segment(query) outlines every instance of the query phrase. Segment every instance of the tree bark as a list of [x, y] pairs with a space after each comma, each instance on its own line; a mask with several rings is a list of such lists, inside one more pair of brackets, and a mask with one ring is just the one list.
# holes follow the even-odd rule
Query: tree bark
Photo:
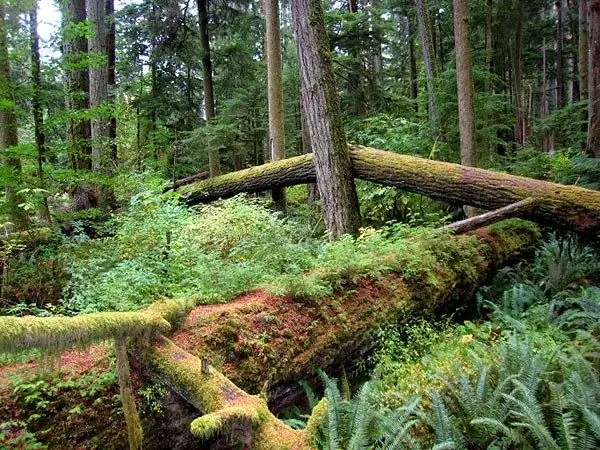
[[[105, 6], [105, 10], [107, 26], [107, 57], [108, 69], [107, 79], [108, 95], [107, 100], [114, 105], [116, 84], [116, 22], [114, 4], [114, 0], [106, 0]], [[117, 135], [117, 118], [113, 113], [109, 120], [109, 129], [108, 134], [110, 146], [110, 160], [116, 163], [118, 155], [117, 143], [116, 139]]]
[[526, 145], [528, 136], [527, 118], [525, 112], [523, 94], [523, 73], [522, 50], [524, 38], [523, 21], [523, 16], [522, 6], [518, 5], [516, 9], [516, 14], [515, 35], [511, 47], [511, 54], [513, 78], [513, 86], [514, 104], [516, 120], [515, 127], [515, 140], [518, 146], [522, 146]]
[[564, 9], [562, 0], [557, 0], [555, 4], [557, 11], [556, 55], [555, 53], [556, 66], [557, 100], [556, 105], [557, 109], [562, 108], [564, 104], [565, 96], [564, 67], [564, 56], [563, 52], [564, 38]]
[[28, 225], [28, 217], [24, 210], [18, 206], [22, 200], [18, 193], [21, 182], [22, 168], [20, 158], [13, 154], [13, 147], [18, 146], [18, 127], [17, 118], [14, 110], [16, 106], [13, 97], [13, 89], [11, 79], [11, 68], [8, 47], [8, 33], [5, 12], [5, 0], [0, 0], [0, 95], [3, 101], [0, 110], [0, 149], [4, 163], [9, 170], [10, 174], [4, 186], [6, 200], [11, 220], [16, 230], [26, 229]]
[[[475, 121], [472, 71], [470, 30], [469, 19], [469, 0], [454, 0], [454, 24], [456, 59], [459, 125], [461, 165], [476, 167], [477, 165], [475, 142]], [[467, 217], [475, 216], [475, 212], [473, 208], [467, 207]]]
[[[30, 12], [30, 32], [31, 54], [31, 68], [33, 88], [32, 105], [34, 124], [34, 131], [36, 148], [37, 170], [38, 182], [41, 189], [45, 189], [45, 184], [43, 168], [43, 164], [46, 153], [45, 133], [44, 129], [43, 108], [41, 94], [42, 90], [41, 69], [39, 48], [38, 21], [38, 1], [34, 0]], [[41, 216], [48, 224], [51, 218], [46, 195], [44, 193], [42, 205]]]
[[460, 234], [475, 230], [475, 229], [495, 223], [510, 218], [517, 216], [532, 209], [536, 201], [532, 198], [528, 198], [519, 202], [479, 215], [443, 226], [441, 229], [456, 234]]
[[[67, 36], [63, 44], [66, 67], [65, 73], [67, 93], [66, 100], [67, 109], [73, 113], [89, 109], [89, 77], [87, 65], [83, 67], [83, 57], [87, 54], [88, 48], [87, 39], [82, 35], [78, 34], [74, 36]], [[90, 143], [91, 129], [90, 120], [80, 117], [72, 117], [68, 119], [67, 132], [67, 139], [70, 164], [73, 170], [91, 170], [91, 150]], [[84, 22], [87, 18], [85, 0], [70, 0], [66, 5], [64, 23], [76, 26]]]
[[[108, 103], [108, 68], [107, 61], [91, 65], [89, 72], [90, 107], [97, 110], [92, 114], [91, 125], [92, 153], [92, 170], [99, 172], [106, 171], [110, 160], [109, 147], [110, 119], [106, 117], [106, 113], [100, 109]], [[105, 1], [101, 0], [87, 0], [86, 8], [89, 20], [93, 23], [93, 35], [88, 38], [88, 51], [96, 57], [107, 58], [107, 35]]]
[[600, 159], [600, 0], [591, 0], [588, 2], [589, 10], [589, 79], [588, 97], [589, 101], [587, 149], [588, 154]]
[[[208, 0], [197, 0], [198, 14], [198, 27], [202, 54], [203, 82], [205, 116], [206, 122], [210, 123], [215, 116], [215, 106], [212, 73], [212, 63], [210, 51], [210, 44], [208, 30], [208, 17], [207, 6]], [[221, 171], [219, 150], [209, 151], [209, 170], [211, 177], [220, 175]]]
[[322, 199], [326, 227], [332, 239], [336, 239], [347, 233], [356, 234], [360, 226], [360, 214], [357, 195], [352, 174], [352, 168], [345, 137], [339, 100], [336, 89], [329, 44], [325, 27], [323, 8], [320, 0], [299, 0], [292, 3], [293, 26], [298, 48], [301, 77], [301, 88], [311, 144], [315, 162], [317, 185]]
[[410, 75], [410, 87], [409, 91], [411, 99], [416, 100], [418, 95], [417, 74], [417, 70], [415, 50], [415, 34], [413, 22], [413, 18], [407, 15], [407, 21], [409, 40], [409, 53]]
[[579, 6], [578, 14], [579, 22], [579, 33], [578, 52], [579, 56], [578, 61], [580, 85], [580, 94], [581, 100], [588, 100], [588, 87], [589, 71], [588, 56], [589, 43], [588, 20], [588, 7], [587, 9], [588, 0], [579, 0]]
[[[298, 392], [297, 380], [311, 375], [318, 366], [330, 372], [370, 351], [373, 346], [373, 331], [384, 322], [405, 320], [416, 315], [429, 316], [474, 306], [469, 300], [474, 292], [497, 268], [521, 255], [538, 241], [537, 229], [525, 226], [495, 231], [483, 229], [475, 237], [439, 237], [430, 242], [421, 242], [409, 255], [392, 253], [384, 256], [391, 266], [399, 265], [376, 281], [365, 277], [353, 282], [351, 276], [341, 279], [344, 287], [332, 295], [318, 300], [273, 296], [261, 290], [246, 294], [223, 305], [212, 305], [200, 307], [190, 313], [178, 333], [171, 337], [173, 342], [192, 354], [198, 354], [209, 361], [219, 361], [222, 373], [247, 393], [265, 393], [271, 407], [276, 410], [295, 400], [292, 394]], [[435, 277], [422, 276], [402, 277], [403, 261], [409, 264], [412, 259], [434, 261], [427, 269], [436, 273]], [[444, 249], [455, 248], [453, 258]], [[439, 246], [440, 240], [445, 240], [446, 244]]]
[[439, 132], [440, 119], [439, 114], [437, 98], [436, 80], [438, 72], [435, 60], [432, 33], [432, 28], [427, 0], [415, 0], [416, 11], [421, 44], [421, 48], [424, 62], [428, 99], [428, 113], [430, 122], [435, 134]]
[[[268, 88], [269, 130], [270, 154], [270, 160], [274, 162], [285, 158], [285, 141], [284, 118], [283, 87], [281, 45], [279, 13], [279, 0], [265, 0], [264, 5], [266, 21], [266, 41]], [[286, 201], [285, 190], [281, 188], [273, 188], [272, 195], [275, 206], [279, 211], [286, 211]]]
[[[351, 145], [350, 153], [355, 177], [425, 195], [457, 204], [465, 204], [489, 210], [500, 208], [530, 197], [536, 200], [536, 207], [524, 217], [546, 225], [571, 229], [592, 237], [600, 235], [600, 192], [573, 186], [568, 186], [522, 177], [404, 155]], [[194, 183], [177, 189], [188, 203], [193, 204], [232, 196], [242, 192], [260, 192], [275, 186], [288, 186], [315, 181], [315, 172], [311, 155], [303, 155], [274, 163], [250, 168], [236, 173]]]

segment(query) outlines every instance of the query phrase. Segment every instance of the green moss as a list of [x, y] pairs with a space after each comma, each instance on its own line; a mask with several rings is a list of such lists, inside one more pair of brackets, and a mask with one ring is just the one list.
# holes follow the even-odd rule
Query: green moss
[[191, 433], [196, 436], [205, 439], [221, 434], [229, 429], [234, 428], [235, 424], [244, 422], [254, 427], [258, 427], [264, 420], [264, 414], [260, 414], [255, 404], [247, 407], [243, 406], [234, 406], [225, 408], [213, 413], [205, 415], [193, 421], [190, 426]]
[[17, 352], [31, 348], [62, 349], [77, 345], [87, 344], [104, 340], [134, 336], [139, 336], [153, 332], [167, 333], [170, 329], [169, 323], [158, 316], [137, 312], [118, 312], [114, 313], [103, 313], [89, 314], [72, 317], [0, 317], [0, 352]]
[[311, 413], [311, 415], [307, 423], [306, 428], [307, 438], [310, 444], [316, 448], [316, 438], [318, 429], [321, 424], [325, 418], [327, 413], [328, 404], [326, 396], [315, 405]]

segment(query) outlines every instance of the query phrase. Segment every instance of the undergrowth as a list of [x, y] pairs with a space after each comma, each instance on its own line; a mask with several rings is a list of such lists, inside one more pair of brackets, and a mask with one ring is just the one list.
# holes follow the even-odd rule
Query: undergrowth
[[600, 445], [600, 357], [600, 289], [592, 284], [598, 273], [598, 254], [591, 248], [583, 245], [571, 236], [552, 235], [538, 250], [533, 264], [503, 271], [493, 287], [480, 291], [480, 304], [488, 316], [487, 320], [458, 324], [417, 321], [404, 328], [386, 327], [380, 333], [381, 346], [376, 356], [376, 376], [351, 396], [347, 381], [340, 384], [321, 372], [328, 404], [327, 416], [318, 435], [319, 447], [328, 449], [395, 448], [476, 449], [480, 448], [593, 449]]

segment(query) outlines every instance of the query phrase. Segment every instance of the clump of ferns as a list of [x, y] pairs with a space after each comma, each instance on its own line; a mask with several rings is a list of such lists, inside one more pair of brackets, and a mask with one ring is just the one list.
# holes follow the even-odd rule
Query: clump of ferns
[[324, 420], [321, 424], [316, 439], [318, 448], [330, 450], [346, 449], [355, 450], [370, 448], [393, 449], [419, 448], [418, 441], [412, 432], [414, 427], [419, 424], [418, 410], [420, 399], [414, 398], [401, 408], [394, 410], [380, 407], [378, 401], [381, 394], [380, 384], [378, 380], [374, 379], [363, 384], [359, 390], [352, 396], [346, 378], [341, 381], [342, 388], [338, 387], [338, 382], [321, 371], [319, 373], [325, 388], [325, 395], [327, 399], [327, 413]]
[[424, 417], [431, 429], [434, 448], [532, 448], [555, 449], [595, 449], [600, 445], [600, 387], [598, 375], [591, 363], [576, 352], [555, 354], [538, 354], [529, 341], [515, 334], [500, 345], [498, 365], [490, 365], [474, 355], [477, 368], [475, 376], [468, 375], [464, 370], [459, 370], [458, 380], [445, 383], [444, 395], [436, 390], [431, 393], [431, 408]]

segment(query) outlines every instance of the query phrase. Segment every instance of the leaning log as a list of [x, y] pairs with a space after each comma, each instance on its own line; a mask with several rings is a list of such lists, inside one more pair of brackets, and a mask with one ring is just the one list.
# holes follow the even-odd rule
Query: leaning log
[[[489, 210], [498, 209], [531, 197], [535, 199], [535, 206], [529, 211], [524, 212], [519, 216], [546, 225], [571, 229], [596, 238], [600, 233], [600, 192], [496, 172], [356, 146], [351, 146], [351, 155], [355, 176], [361, 179], [425, 195], [452, 203], [470, 205]], [[194, 204], [232, 196], [242, 192], [258, 192], [272, 188], [315, 182], [315, 174], [311, 154], [292, 158], [201, 181], [177, 189], [189, 204]]]
[[291, 394], [298, 393], [297, 381], [309, 377], [318, 366], [332, 372], [370, 350], [374, 344], [373, 333], [382, 324], [406, 320], [417, 315], [435, 315], [475, 306], [467, 301], [473, 293], [499, 265], [519, 256], [538, 239], [538, 230], [526, 222], [509, 228], [501, 227], [478, 230], [476, 235], [455, 237], [445, 234], [432, 239], [422, 239], [400, 246], [397, 252], [382, 256], [381, 267], [388, 271], [373, 270], [378, 275], [371, 277], [357, 274], [347, 267], [334, 274], [323, 269], [305, 276], [320, 276], [342, 285], [333, 295], [317, 300], [293, 294], [294, 288], [303, 283], [300, 279], [289, 286], [291, 295], [272, 295], [266, 289], [248, 293], [226, 304], [202, 306], [192, 310], [178, 332], [171, 337], [173, 342], [190, 353], [208, 360], [237, 385], [251, 393], [263, 392], [268, 397], [270, 406], [277, 409], [285, 405]]

